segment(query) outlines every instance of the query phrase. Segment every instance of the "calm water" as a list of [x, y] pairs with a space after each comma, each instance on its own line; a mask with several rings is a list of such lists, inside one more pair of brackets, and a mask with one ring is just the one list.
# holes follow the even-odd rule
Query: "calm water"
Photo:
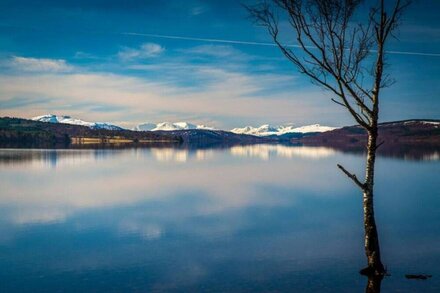
[[[364, 161], [361, 155], [341, 153], [331, 149], [318, 148], [258, 145], [232, 148], [190, 150], [166, 148], [111, 150], [0, 150], [0, 292], [105, 291], [123, 292], [128, 291], [238, 291], [363, 292], [367, 281], [357, 271], [364, 266], [361, 196], [352, 183], [337, 170], [336, 163], [342, 163], [348, 169], [361, 173]], [[378, 161], [376, 209], [384, 261], [392, 275], [382, 282], [382, 292], [440, 292], [440, 163], [438, 154], [427, 154], [422, 161], [380, 157]], [[425, 281], [406, 280], [404, 274], [433, 274], [433, 279]]]

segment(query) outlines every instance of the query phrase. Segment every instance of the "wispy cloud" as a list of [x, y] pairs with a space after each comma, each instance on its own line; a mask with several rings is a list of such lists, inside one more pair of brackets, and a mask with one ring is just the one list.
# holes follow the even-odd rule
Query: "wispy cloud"
[[123, 48], [119, 53], [118, 51], [118, 56], [121, 60], [125, 61], [129, 61], [137, 59], [144, 59], [149, 58], [156, 57], [163, 53], [165, 49], [165, 48], [158, 44], [154, 43], [144, 43], [138, 48], [131, 48], [127, 47]]
[[[290, 121], [299, 122], [312, 117], [319, 120], [316, 114], [319, 111], [321, 118], [325, 110], [321, 107], [315, 107], [319, 93], [295, 93], [299, 99], [279, 93], [269, 96], [252, 96], [263, 87], [259, 77], [247, 76], [243, 74], [223, 72], [215, 69], [200, 70], [200, 74], [210, 75], [212, 80], [204, 87], [184, 90], [178, 86], [145, 80], [141, 78], [104, 73], [27, 75], [23, 76], [0, 76], [0, 86], [2, 90], [0, 100], [8, 100], [20, 93], [26, 96], [35, 97], [44, 96], [52, 99], [46, 104], [22, 104], [20, 108], [8, 109], [0, 108], [0, 115], [32, 117], [59, 109], [65, 109], [62, 114], [84, 117], [84, 119], [110, 121], [117, 123], [128, 121], [131, 127], [138, 123], [148, 121], [172, 120], [197, 114], [199, 118], [198, 123], [206, 123], [214, 117], [222, 117], [219, 125], [213, 125], [219, 127], [233, 127], [227, 117], [240, 119], [244, 122], [260, 121], [262, 119], [279, 123]], [[86, 104], [91, 101], [95, 104], [104, 104], [113, 109], [120, 108], [125, 111], [94, 111]], [[165, 112], [172, 110], [174, 114], [170, 115]], [[330, 109], [337, 110], [336, 106]]]
[[14, 69], [19, 71], [36, 72], [68, 72], [73, 70], [72, 66], [68, 65], [66, 61], [62, 59], [33, 58], [13, 56], [9, 62], [9, 66]]
[[[267, 122], [280, 124], [290, 122], [303, 123], [324, 122], [322, 113], [338, 112], [338, 108], [333, 106], [329, 109], [320, 89], [299, 89], [296, 76], [248, 70], [254, 65], [242, 60], [240, 67], [220, 58], [209, 58], [212, 62], [194, 63], [189, 55], [200, 55], [209, 56], [226, 54], [232, 56], [239, 56], [244, 53], [231, 47], [222, 45], [196, 46], [187, 52], [169, 58], [167, 63], [155, 61], [148, 64], [130, 62], [128, 67], [123, 60], [120, 65], [124, 68], [137, 69], [136, 76], [130, 76], [126, 72], [116, 73], [105, 72], [105, 66], [95, 70], [91, 67], [64, 65], [75, 69], [69, 72], [33, 72], [26, 74], [16, 74], [0, 73], [0, 100], [10, 109], [0, 108], [0, 115], [31, 117], [51, 112], [82, 117], [91, 121], [110, 121], [128, 127], [147, 121], [175, 121], [190, 118], [189, 122], [207, 124], [217, 127], [231, 128], [244, 124], [255, 124]], [[47, 103], [38, 103], [38, 97], [47, 97]], [[15, 100], [15, 97], [24, 97], [28, 100]]]
[[230, 58], [239, 59], [243, 62], [247, 61], [251, 58], [249, 55], [242, 52], [229, 45], [223, 45], [205, 44], [207, 45], [202, 45], [180, 50], [182, 52], [188, 54], [207, 57], [227, 58], [231, 60]]
[[204, 6], [196, 6], [190, 9], [192, 10], [190, 12], [192, 16], [195, 16], [200, 15], [207, 11], [207, 8]]
[[22, 97], [14, 97], [4, 100], [0, 100], [0, 108], [7, 109], [13, 109], [38, 105], [44, 104], [50, 102], [51, 99], [38, 97], [40, 98]]

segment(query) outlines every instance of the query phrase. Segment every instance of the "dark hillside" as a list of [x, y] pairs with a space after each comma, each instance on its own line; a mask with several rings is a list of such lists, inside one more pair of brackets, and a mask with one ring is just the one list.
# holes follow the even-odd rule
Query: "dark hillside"
[[[399, 151], [406, 154], [413, 152], [419, 154], [421, 149], [432, 151], [440, 151], [440, 120], [406, 120], [404, 121], [387, 122], [379, 124], [379, 131], [378, 142], [382, 143], [378, 150], [378, 154], [395, 154]], [[327, 132], [321, 133], [314, 135], [291, 140], [291, 142], [311, 146], [326, 146], [345, 151], [349, 151], [360, 152], [364, 151], [367, 140], [367, 136], [365, 130], [359, 126], [349, 126]]]
[[111, 140], [113, 143], [122, 142], [127, 142], [138, 143], [144, 141], [148, 141], [180, 142], [182, 138], [168, 134], [162, 134], [150, 132], [139, 132], [127, 130], [116, 130], [94, 129], [84, 126], [66, 124], [41, 122], [25, 119], [4, 117], [0, 119], [0, 147], [5, 147], [20, 146], [25, 147], [36, 146], [68, 146], [79, 138], [86, 140], [108, 142]]

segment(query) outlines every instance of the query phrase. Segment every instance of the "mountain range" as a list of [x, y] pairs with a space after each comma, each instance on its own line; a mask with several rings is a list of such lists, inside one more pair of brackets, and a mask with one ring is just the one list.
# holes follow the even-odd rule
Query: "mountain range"
[[[105, 145], [113, 146], [132, 144], [133, 145], [146, 145], [151, 146], [160, 145], [179, 144], [183, 141], [182, 137], [173, 135], [169, 132], [163, 133], [147, 131], [137, 131], [127, 130], [120, 128], [116, 129], [111, 127], [102, 128], [103, 124], [83, 124], [79, 125], [59, 122], [65, 120], [52, 118], [52, 122], [48, 122], [18, 118], [0, 117], [0, 148], [13, 147], [48, 148], [78, 146]], [[80, 123], [77, 121], [65, 118], [69, 122]]]
[[[296, 127], [291, 124], [289, 124], [278, 126], [274, 126], [267, 124], [265, 124], [258, 127], [248, 126], [241, 128], [235, 128], [229, 131], [236, 134], [250, 135], [263, 137], [268, 136], [281, 136], [294, 133], [320, 133], [336, 129], [337, 128], [326, 126], [322, 126], [318, 124]], [[168, 131], [191, 130], [216, 130], [215, 128], [203, 125], [199, 125], [186, 122], [163, 122], [159, 123], [143, 123], [136, 126], [131, 130], [138, 131]], [[59, 116], [52, 114], [48, 114], [32, 118], [35, 121], [55, 123], [60, 123], [76, 125], [87, 126], [93, 129], [123, 130], [123, 128], [110, 123], [98, 122], [88, 122], [68, 116]]]
[[[238, 133], [227, 131], [196, 128], [198, 126], [178, 123], [177, 127], [189, 129], [142, 131], [128, 130], [106, 123], [100, 123], [86, 122], [64, 116], [46, 115], [32, 120], [18, 118], [0, 117], [0, 147], [90, 147], [94, 145], [115, 147], [132, 145], [165, 146], [170, 144], [182, 147], [222, 147], [240, 144], [287, 144], [311, 146], [323, 146], [343, 151], [364, 152], [367, 135], [364, 129], [357, 125], [344, 127], [328, 131], [320, 125], [309, 126], [298, 129], [293, 127], [287, 129], [268, 126], [259, 127], [252, 131], [258, 135], [243, 134], [252, 130], [250, 126]], [[380, 145], [377, 152], [390, 156], [406, 156], [410, 153], [412, 158], [425, 158], [427, 152], [429, 158], [438, 160], [440, 152], [440, 120], [426, 119], [414, 119], [409, 120], [379, 123], [379, 137]], [[312, 132], [287, 132], [304, 130]], [[171, 129], [170, 124], [164, 129]]]
[[203, 125], [197, 125], [186, 122], [177, 122], [173, 123], [169, 122], [164, 122], [160, 123], [145, 123], [137, 125], [133, 130], [138, 131], [166, 131], [187, 130], [198, 129], [213, 130], [214, 128]]
[[42, 122], [57, 123], [85, 126], [89, 127], [92, 129], [96, 129], [117, 130], [123, 130], [123, 128], [109, 123], [101, 122], [87, 122], [79, 119], [73, 118], [70, 116], [59, 116], [52, 114], [48, 114], [40, 116], [34, 117], [31, 120]]
[[336, 129], [335, 127], [323, 126], [316, 124], [299, 127], [295, 127], [290, 124], [278, 126], [273, 126], [267, 124], [257, 127], [247, 126], [243, 128], [235, 128], [230, 131], [237, 134], [245, 134], [259, 136], [279, 136], [288, 134], [293, 133], [320, 133], [330, 131]]

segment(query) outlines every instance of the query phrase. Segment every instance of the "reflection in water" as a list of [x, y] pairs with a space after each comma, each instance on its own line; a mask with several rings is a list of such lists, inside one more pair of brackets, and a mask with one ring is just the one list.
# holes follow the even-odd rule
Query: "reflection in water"
[[[76, 291], [92, 288], [103, 291], [172, 291], [178, 289], [185, 291], [259, 291], [336, 292], [359, 292], [365, 290], [365, 279], [356, 272], [364, 262], [361, 238], [362, 232], [361, 219], [362, 209], [357, 192], [336, 169], [336, 162], [342, 162], [358, 173], [361, 169], [363, 158], [324, 148], [254, 145], [219, 149], [175, 149], [169, 148], [78, 150], [0, 150], [0, 291], [61, 291], [66, 288]], [[410, 282], [403, 278], [405, 273], [422, 270], [435, 276], [439, 274], [440, 251], [438, 247], [440, 220], [437, 208], [440, 202], [438, 177], [440, 166], [437, 162], [411, 162], [380, 157], [377, 172], [377, 207], [382, 233], [386, 233], [382, 240], [384, 260], [393, 276], [382, 281], [383, 291], [414, 291], [437, 292], [440, 286], [437, 277], [425, 282]], [[378, 289], [381, 283], [371, 279], [367, 286]]]
[[[101, 160], [109, 156], [113, 157], [117, 154], [123, 154], [127, 152], [133, 152], [139, 155], [151, 154], [155, 160], [163, 162], [169, 162], [184, 163], [190, 160], [196, 160], [200, 161], [205, 160], [212, 159], [218, 149], [208, 148], [197, 149], [185, 148], [175, 148], [174, 147], [157, 147], [134, 149], [90, 149], [86, 150], [74, 149], [36, 149], [32, 150], [20, 149], [0, 149], [0, 164], [12, 166], [19, 164], [27, 164], [29, 161], [41, 166], [45, 165], [55, 167], [59, 164], [81, 164], [87, 161]], [[265, 160], [272, 158], [286, 158], [291, 159], [295, 157], [299, 157], [313, 159], [320, 159], [332, 156], [339, 152], [345, 152], [352, 153], [353, 150], [334, 149], [329, 147], [311, 146], [299, 146], [275, 144], [255, 144], [251, 145], [237, 145], [226, 148], [233, 156], [244, 157], [253, 157]], [[399, 158], [406, 160], [435, 161], [440, 161], [440, 151], [429, 149], [413, 149], [396, 149], [394, 152], [388, 149], [386, 151], [378, 154], [388, 157]], [[355, 154], [362, 155], [362, 150], [358, 150]]]
[[[423, 145], [419, 144], [413, 145], [398, 144], [391, 142], [386, 142], [378, 148], [377, 153], [378, 156], [402, 159], [410, 161], [436, 161], [440, 160], [440, 146], [435, 144], [431, 145]], [[365, 147], [348, 145], [342, 144], [344, 145], [326, 145], [326, 147], [334, 148], [335, 150], [346, 153], [350, 153], [361, 154], [365, 153]]]
[[[422, 155], [421, 160], [428, 161], [436, 161], [440, 160], [440, 152], [434, 151], [434, 152]], [[408, 159], [408, 157], [405, 158]]]
[[185, 162], [188, 160], [188, 150], [177, 149], [171, 148], [154, 148], [152, 149], [151, 150], [152, 154], [157, 161], [162, 161], [167, 162], [165, 161], [182, 162], [180, 163]]
[[[12, 167], [19, 165], [23, 165], [37, 167], [55, 167], [65, 165], [80, 165], [84, 163], [106, 158], [105, 157], [110, 153], [108, 151], [100, 149], [92, 150], [82, 150], [66, 149], [62, 150], [46, 149], [34, 149], [30, 150], [24, 149], [0, 149], [0, 164]], [[112, 152], [111, 155], [114, 156], [116, 152]]]
[[[6, 200], [9, 205], [22, 205], [16, 209], [9, 209], [12, 221], [18, 223], [26, 223], [64, 221], [66, 216], [81, 209], [85, 209], [134, 203], [147, 199], [159, 199], [167, 193], [185, 189], [202, 191], [214, 198], [216, 205], [209, 204], [198, 207], [203, 214], [215, 213], [229, 208], [245, 206], [251, 202], [257, 205], [261, 202], [265, 204], [283, 202], [282, 198], [276, 200], [256, 197], [257, 192], [253, 186], [255, 179], [261, 186], [277, 184], [291, 186], [297, 183], [301, 185], [310, 184], [316, 175], [324, 176], [325, 169], [311, 175], [312, 169], [306, 166], [302, 167], [302, 174], [296, 177], [301, 183], [286, 179], [290, 177], [287, 171], [290, 167], [289, 163], [265, 165], [265, 170], [272, 170], [269, 175], [265, 172], [255, 172], [253, 165], [232, 161], [232, 169], [227, 162], [233, 158], [225, 151], [154, 148], [149, 149], [66, 151], [57, 150], [37, 151], [11, 150], [3, 151], [2, 158], [6, 158], [6, 168], [14, 166], [15, 172], [5, 172], [5, 176], [10, 176], [10, 180], [3, 184], [3, 193], [0, 199], [0, 204]], [[18, 196], [16, 192], [18, 180], [14, 175], [22, 172], [27, 173], [32, 170], [40, 170], [31, 177], [26, 178]], [[331, 181], [313, 185], [318, 190], [324, 190], [332, 185]], [[188, 163], [184, 168], [176, 168], [163, 162]], [[53, 174], [49, 167], [56, 167], [60, 170]], [[118, 192], [125, 193], [122, 198]], [[18, 161], [20, 165], [13, 165]], [[145, 195], [145, 190], [150, 192]], [[279, 152], [283, 155], [287, 152]]]
[[[212, 159], [215, 153], [215, 149], [193, 149], [165, 147], [161, 148], [155, 147], [150, 148], [118, 150], [100, 149], [82, 150], [68, 149], [62, 150], [46, 149], [37, 150], [15, 149], [0, 149], [0, 164], [13, 166], [22, 163], [27, 164], [28, 160], [36, 165], [56, 167], [59, 164], [80, 164], [90, 161], [104, 159], [108, 156], [114, 156], [119, 153], [121, 154], [129, 150], [138, 154], [151, 153], [155, 160], [163, 162], [171, 162], [184, 163], [191, 159], [199, 160], [205, 160]], [[294, 146], [275, 144], [257, 144], [253, 145], [241, 145], [233, 146], [228, 149], [233, 156], [246, 157], [253, 157], [268, 160], [273, 157], [289, 158], [300, 157], [314, 159], [319, 159], [335, 155], [338, 151], [334, 149], [326, 147], [316, 147]], [[436, 161], [440, 160], [440, 153], [436, 151], [424, 153], [419, 153], [415, 158], [413, 150], [411, 154], [399, 153], [402, 159], [409, 160]], [[393, 157], [400, 157], [398, 156], [389, 154]]]
[[368, 293], [380, 293], [381, 291], [381, 285], [383, 278], [383, 276], [369, 276], [368, 279], [366, 288], [365, 292]]
[[277, 144], [258, 144], [254, 145], [235, 146], [230, 149], [232, 155], [237, 156], [257, 157], [267, 161], [271, 157], [281, 157], [285, 158], [302, 157], [317, 159], [327, 157], [335, 154], [337, 152], [331, 148], [323, 147], [290, 146]]
[[205, 149], [191, 150], [187, 149], [167, 148], [151, 148], [151, 154], [157, 161], [166, 162], [186, 163], [189, 159], [193, 159], [201, 161], [202, 160], [206, 160], [211, 159], [215, 152], [211, 149]]
[[[200, 160], [198, 161], [212, 159], [215, 154], [215, 149], [186, 149], [167, 147], [159, 148], [153, 146], [152, 148], [117, 150], [102, 149], [86, 150], [77, 150], [73, 149], [63, 150], [22, 150], [18, 149], [12, 150], [0, 150], [0, 164], [14, 165], [29, 161], [54, 167], [58, 164], [80, 164], [89, 161], [104, 159], [109, 155], [113, 156], [127, 152], [134, 152], [141, 155], [150, 154], [156, 160], [162, 162], [169, 162], [184, 163], [191, 159]], [[257, 144], [253, 145], [243, 145], [233, 146], [228, 149], [233, 156], [248, 157], [254, 157], [267, 160], [271, 157], [293, 158], [298, 157], [317, 159], [333, 155], [337, 152], [331, 148], [319, 147], [289, 146], [273, 144]]]

